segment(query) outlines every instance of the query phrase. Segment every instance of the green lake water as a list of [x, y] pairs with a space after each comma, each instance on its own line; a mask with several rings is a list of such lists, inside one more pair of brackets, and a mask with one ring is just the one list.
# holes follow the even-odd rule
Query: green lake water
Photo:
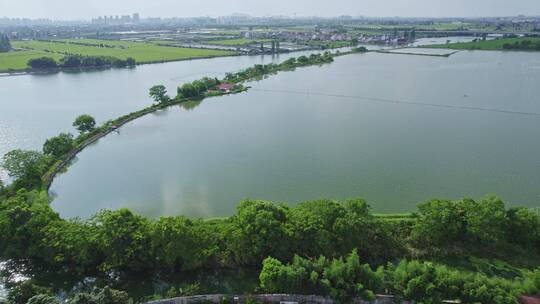
[[[376, 212], [397, 212], [414, 211], [417, 204], [431, 198], [478, 198], [489, 193], [497, 194], [512, 206], [540, 207], [540, 56], [537, 52], [458, 52], [448, 58], [374, 53], [343, 56], [330, 65], [303, 68], [271, 76], [261, 81], [249, 83], [251, 90], [239, 95], [212, 98], [175, 107], [147, 116], [128, 124], [82, 152], [67, 173], [58, 176], [50, 190], [56, 197], [52, 205], [62, 216], [86, 218], [104, 208], [113, 209], [126, 207], [147, 216], [185, 215], [193, 217], [227, 216], [233, 214], [239, 201], [248, 198], [294, 203], [321, 198], [338, 199], [365, 198]], [[119, 92], [117, 98], [121, 104], [130, 98]]]

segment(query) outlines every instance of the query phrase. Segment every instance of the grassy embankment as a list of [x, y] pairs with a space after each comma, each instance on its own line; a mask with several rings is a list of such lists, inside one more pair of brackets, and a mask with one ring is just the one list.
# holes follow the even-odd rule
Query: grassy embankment
[[27, 69], [27, 63], [29, 59], [37, 58], [45, 56], [53, 58], [57, 60], [66, 55], [78, 54], [84, 56], [109, 56], [121, 59], [125, 59], [129, 57], [134, 58], [139, 64], [186, 60], [193, 59], [235, 55], [235, 53], [230, 51], [174, 47], [163, 46], [152, 43], [88, 39], [67, 39], [54, 42], [50, 41], [12, 41], [12, 46], [19, 51], [0, 54], [0, 72], [15, 71], [19, 71]]
[[443, 48], [461, 50], [531, 50], [529, 49], [524, 49], [516, 48], [511, 49], [505, 48], [505, 45], [511, 45], [520, 44], [524, 41], [530, 41], [536, 44], [540, 44], [540, 38], [534, 37], [521, 37], [517, 38], [504, 38], [498, 39], [473, 42], [450, 43], [446, 44], [434, 45], [424, 46], [430, 48]]

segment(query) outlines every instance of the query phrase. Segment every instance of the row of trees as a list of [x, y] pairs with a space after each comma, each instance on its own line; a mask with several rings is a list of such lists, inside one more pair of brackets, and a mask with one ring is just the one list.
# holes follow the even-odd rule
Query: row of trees
[[[325, 200], [304, 203], [292, 208], [261, 201], [244, 201], [239, 205], [237, 214], [225, 220], [215, 221], [200, 221], [179, 217], [165, 217], [154, 222], [125, 210], [101, 212], [88, 221], [65, 221], [49, 208], [47, 193], [19, 190], [15, 195], [3, 201], [0, 207], [0, 258], [18, 260], [24, 258], [46, 269], [63, 269], [83, 274], [99, 272], [138, 272], [183, 271], [209, 267], [233, 267], [258, 266], [269, 255], [283, 261], [290, 261], [295, 254], [304, 257], [325, 256], [331, 258], [343, 256], [357, 248], [359, 257], [368, 262], [381, 263], [412, 255], [409, 247], [414, 247], [415, 256], [434, 257], [469, 255], [474, 251], [476, 255], [492, 256], [498, 252], [516, 253], [516, 248], [538, 252], [540, 248], [540, 215], [527, 209], [501, 209], [502, 215], [496, 210], [491, 209], [497, 200], [489, 199], [478, 202], [467, 200], [471, 211], [462, 213], [457, 217], [449, 210], [442, 210], [438, 204], [422, 205], [417, 221], [403, 222], [382, 220], [370, 214], [367, 204], [361, 200], [352, 200], [341, 203]], [[453, 221], [460, 223], [467, 222], [465, 231], [456, 230]], [[527, 235], [524, 240], [517, 232]]]
[[99, 67], [107, 67], [111, 66], [116, 67], [124, 67], [136, 65], [136, 60], [130, 57], [124, 60], [115, 57], [105, 56], [90, 56], [72, 55], [68, 55], [61, 58], [58, 63], [54, 58], [44, 56], [44, 57], [35, 58], [28, 60], [28, 66], [33, 69], [37, 69], [64, 68], [76, 68]]
[[6, 34], [0, 34], [0, 53], [9, 51], [12, 49], [11, 44], [9, 38]]
[[403, 260], [396, 265], [388, 263], [386, 267], [380, 266], [375, 270], [367, 263], [362, 264], [357, 253], [354, 251], [345, 258], [329, 259], [322, 256], [317, 259], [307, 259], [296, 256], [290, 264], [284, 264], [276, 259], [270, 257], [264, 260], [262, 269], [259, 276], [261, 288], [265, 291], [273, 293], [316, 294], [329, 296], [343, 303], [349, 303], [355, 297], [367, 300], [374, 300], [376, 293], [392, 294], [399, 300], [412, 300], [421, 303], [440, 303], [445, 300], [460, 300], [460, 303], [475, 303], [508, 304], [517, 303], [518, 298], [524, 294], [535, 294], [540, 292], [540, 269], [528, 272], [522, 277], [511, 280], [499, 278], [492, 278], [480, 273], [472, 273], [450, 269], [446, 266], [428, 262]]
[[[487, 199], [480, 202], [468, 201], [472, 207], [458, 216], [433, 203], [422, 205], [417, 221], [401, 222], [382, 220], [370, 214], [368, 205], [363, 200], [306, 202], [292, 208], [261, 201], [245, 201], [240, 204], [237, 214], [227, 219], [209, 221], [189, 219], [181, 216], [149, 220], [124, 209], [113, 211], [102, 211], [87, 221], [61, 219], [49, 206], [49, 198], [45, 192], [19, 190], [16, 194], [0, 202], [0, 259], [9, 260], [22, 266], [16, 268], [61, 273], [65, 272], [106, 277], [137, 273], [178, 273], [202, 269], [263, 266], [261, 285], [266, 291], [281, 292], [321, 293], [343, 300], [353, 296], [361, 296], [368, 299], [381, 290], [409, 299], [423, 300], [428, 304], [427, 298], [461, 299], [467, 303], [514, 303], [510, 299], [523, 292], [534, 292], [539, 285], [517, 280], [530, 289], [517, 289], [514, 283], [481, 275], [452, 272], [443, 267], [421, 262], [407, 262], [376, 271], [359, 261], [376, 265], [414, 256], [422, 256], [421, 252], [436, 252], [435, 258], [443, 257], [439, 253], [452, 254], [448, 248], [460, 248], [458, 256], [493, 256], [493, 246], [502, 248], [505, 244], [538, 252], [538, 232], [540, 228], [540, 215], [526, 209], [504, 209], [506, 220], [496, 210], [488, 212], [497, 200]], [[469, 223], [462, 233], [464, 242], [438, 243], [440, 233], [448, 235], [448, 242], [454, 242], [458, 233], [449, 219]], [[509, 233], [528, 227], [529, 241], [524, 242]], [[478, 239], [482, 241], [468, 245], [468, 238]], [[495, 219], [500, 219], [500, 228], [496, 228]], [[498, 232], [503, 227], [509, 230], [502, 234]], [[313, 260], [317, 255], [326, 257]]]
[[236, 73], [227, 73], [224, 80], [228, 82], [237, 83], [253, 79], [256, 79], [269, 74], [284, 70], [288, 70], [303, 66], [323, 64], [333, 62], [333, 56], [330, 52], [326, 52], [323, 54], [312, 54], [309, 56], [301, 56], [297, 58], [292, 57], [280, 64], [273, 64], [273, 63], [265, 65], [257, 64], [252, 67], [246, 69]]
[[227, 73], [223, 81], [216, 78], [205, 77], [199, 80], [184, 84], [177, 89], [177, 96], [173, 99], [168, 95], [165, 86], [161, 85], [156, 85], [149, 89], [149, 96], [157, 103], [167, 103], [176, 100], [200, 98], [204, 97], [207, 92], [222, 83], [229, 83], [236, 84], [261, 77], [270, 74], [275, 73], [279, 71], [293, 69], [297, 67], [320, 64], [329, 63], [333, 61], [333, 55], [328, 51], [323, 54], [313, 54], [309, 56], [301, 56], [297, 58], [291, 58], [280, 64], [269, 64], [265, 65], [259, 64], [236, 73]]
[[125, 48], [127, 47], [120, 45], [116, 46], [118, 45], [105, 44], [100, 42], [99, 43], [95, 43], [76, 41], [56, 40], [44, 40], [40, 39], [39, 41], [43, 41], [52, 43], [65, 44], [95, 47], [106, 48], [116, 48], [116, 47], [121, 48]]
[[480, 201], [465, 199], [456, 201], [442, 200], [432, 200], [418, 206], [417, 219], [411, 232], [411, 236], [416, 248], [422, 249], [429, 256], [456, 256], [463, 252], [463, 248], [475, 248], [485, 252], [514, 254], [519, 247], [526, 251], [540, 252], [540, 214], [538, 210], [523, 208], [516, 208], [506, 209], [504, 203], [498, 198], [491, 195]]
[[149, 96], [156, 102], [161, 104], [165, 104], [174, 101], [179, 101], [189, 99], [203, 98], [209, 90], [215, 89], [217, 85], [221, 84], [221, 81], [216, 78], [203, 77], [202, 79], [193, 81], [193, 82], [184, 84], [177, 89], [177, 96], [173, 99], [167, 94], [167, 90], [165, 86], [161, 85], [156, 85], [150, 88], [149, 92]]

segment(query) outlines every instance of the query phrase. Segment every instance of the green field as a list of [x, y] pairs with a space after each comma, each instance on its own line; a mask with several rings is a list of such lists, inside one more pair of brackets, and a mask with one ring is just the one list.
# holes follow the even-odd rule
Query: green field
[[[47, 56], [59, 59], [65, 55], [72, 54], [77, 54], [85, 56], [110, 56], [125, 59], [129, 57], [133, 58], [139, 63], [161, 62], [210, 57], [233, 55], [234, 52], [226, 51], [159, 46], [151, 43], [106, 40], [78, 39], [76, 40], [58, 40], [66, 43], [39, 41], [12, 41], [12, 47], [23, 50], [21, 51], [0, 54], [0, 71], [6, 71], [10, 69], [17, 70], [21, 70], [27, 67], [26, 63], [29, 59], [43, 56]], [[79, 45], [73, 43], [84, 43], [90, 45]]]
[[269, 42], [272, 40], [270, 39], [256, 39], [258, 40], [252, 39], [241, 38], [239, 39], [217, 40], [207, 41], [204, 43], [209, 44], [215, 45], [236, 46], [242, 46], [257, 43], [265, 42]]
[[489, 40], [474, 42], [452, 43], [448, 44], [432, 45], [425, 47], [436, 48], [444, 48], [460, 50], [504, 50], [503, 46], [506, 44], [513, 44], [517, 42], [519, 43], [525, 40], [528, 40], [536, 43], [540, 43], [540, 38], [528, 37], [522, 37], [518, 38], [505, 38], [501, 39]]
[[15, 52], [0, 53], [0, 72], [3, 72], [11, 70], [23, 70], [27, 68], [27, 63], [29, 59], [41, 57], [46, 56], [52, 57], [58, 60], [62, 57], [62, 55], [56, 54], [47, 53], [42, 51], [13, 51]]

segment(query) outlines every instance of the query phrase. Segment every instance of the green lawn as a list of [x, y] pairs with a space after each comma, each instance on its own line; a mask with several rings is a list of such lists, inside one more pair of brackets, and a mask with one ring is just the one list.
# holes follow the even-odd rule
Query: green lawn
[[532, 41], [536, 43], [540, 43], [540, 38], [528, 37], [521, 37], [519, 38], [506, 38], [491, 40], [482, 41], [474, 42], [452, 43], [448, 44], [434, 45], [426, 46], [433, 48], [444, 48], [462, 50], [503, 50], [503, 44], [512, 44], [526, 40]]
[[272, 40], [270, 39], [260, 39], [256, 40], [252, 39], [241, 38], [239, 39], [217, 40], [207, 41], [204, 43], [209, 44], [215, 45], [236, 46], [242, 46], [257, 43], [265, 42], [269, 42]]
[[0, 53], [0, 72], [5, 72], [11, 70], [23, 70], [27, 68], [27, 63], [29, 59], [41, 57], [46, 56], [52, 57], [58, 60], [62, 57], [62, 55], [54, 54], [47, 53], [42, 51], [13, 51], [15, 52]]
[[111, 56], [123, 59], [130, 57], [134, 58], [139, 63], [144, 63], [170, 61], [210, 57], [233, 55], [234, 52], [227, 51], [198, 49], [174, 47], [159, 46], [153, 43], [104, 40], [82, 39], [78, 40], [58, 40], [63, 42], [84, 43], [92, 45], [80, 45], [67, 43], [63, 43], [39, 41], [12, 41], [12, 47], [19, 49], [24, 49], [27, 51], [13, 52], [0, 54], [0, 71], [6, 71], [9, 69], [25, 69], [28, 59], [44, 56], [48, 56], [58, 59], [68, 54], [78, 54], [88, 56]]

